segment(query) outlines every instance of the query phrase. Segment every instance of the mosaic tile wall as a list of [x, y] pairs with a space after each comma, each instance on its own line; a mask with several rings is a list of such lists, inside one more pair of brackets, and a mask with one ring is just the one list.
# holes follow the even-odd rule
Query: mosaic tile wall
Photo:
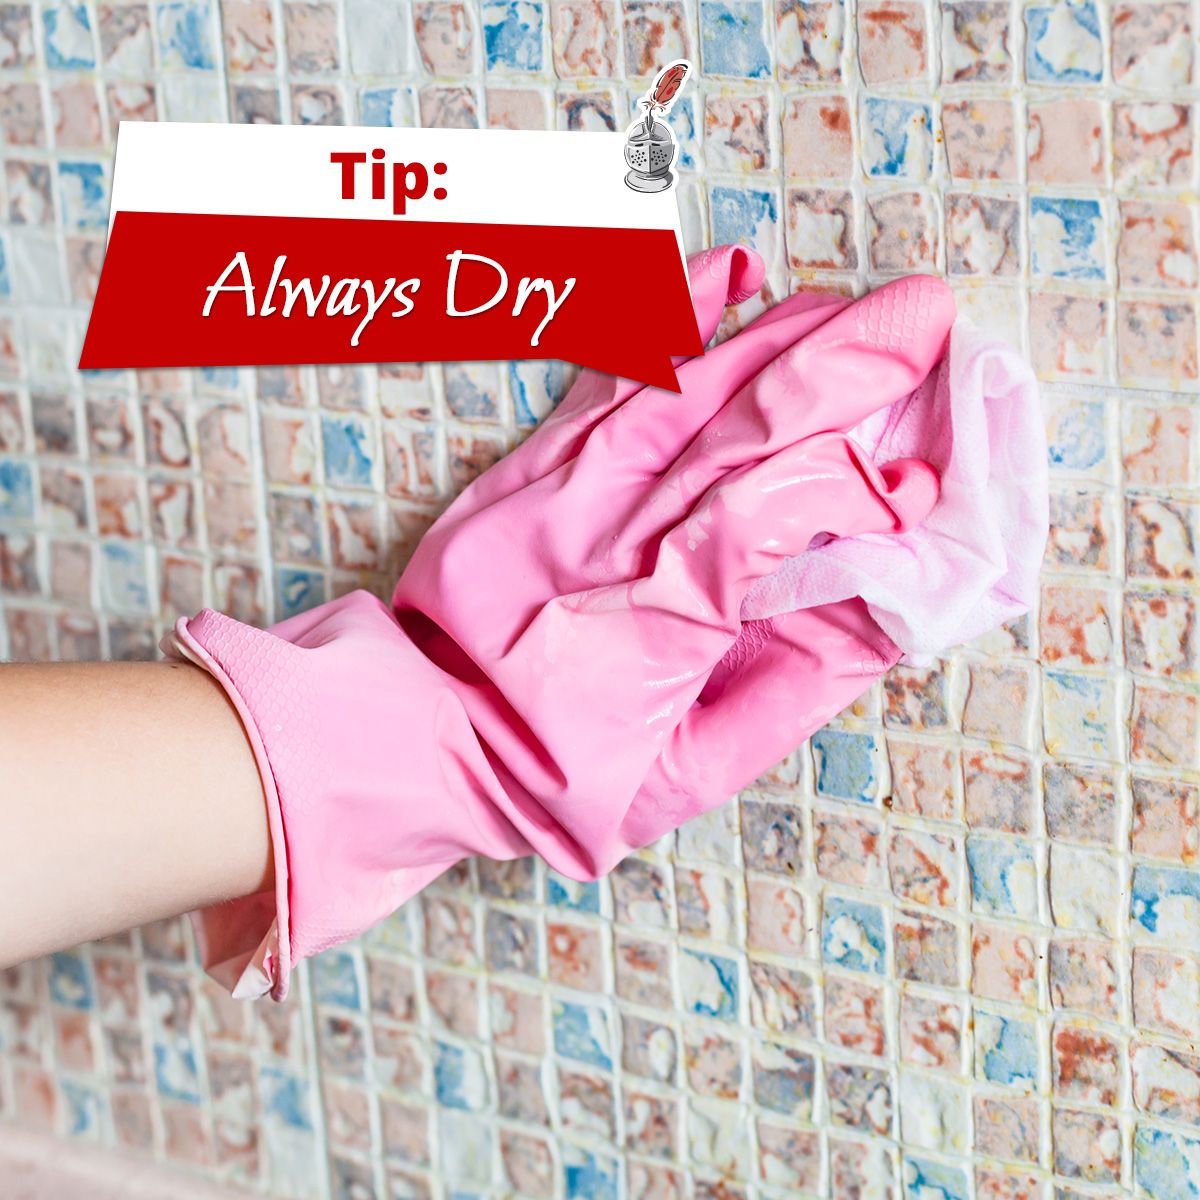
[[209, 602], [260, 623], [362, 584], [385, 591], [418, 535], [454, 492], [538, 421], [569, 381], [568, 369], [537, 364], [80, 375], [72, 369], [101, 257], [112, 140], [122, 118], [602, 128], [622, 125], [655, 65], [688, 54], [703, 68], [676, 112], [688, 242], [749, 240], [771, 264], [765, 301], [805, 282], [847, 290], [910, 269], [946, 272], [967, 311], [1022, 343], [1046, 381], [1054, 525], [1038, 613], [926, 670], [902, 669], [743, 796], [588, 886], [569, 883], [533, 862], [463, 864], [358, 944], [316, 959], [284, 1006], [233, 1004], [198, 972], [186, 923], [166, 922], [0, 974], [0, 1115], [68, 1136], [131, 1148], [270, 1196], [340, 1200], [499, 1196], [731, 1200], [815, 1194], [866, 1200], [1073, 1200], [1135, 1193], [1161, 1200], [1200, 1198], [1200, 654], [1195, 585], [1200, 530], [1200, 414], [1197, 409], [1196, 8], [1190, 3], [843, 0], [542, 0], [0, 4], [0, 658], [148, 657], [166, 623]]

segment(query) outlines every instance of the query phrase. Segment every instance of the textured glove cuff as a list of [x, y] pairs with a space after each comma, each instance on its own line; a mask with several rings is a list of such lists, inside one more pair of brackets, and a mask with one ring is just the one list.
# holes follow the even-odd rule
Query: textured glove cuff
[[[204, 969], [237, 998], [255, 998], [269, 993], [275, 1001], [286, 998], [290, 974], [288, 865], [279, 792], [269, 753], [249, 697], [244, 697], [221, 662], [240, 638], [223, 627], [248, 628], [209, 609], [189, 620], [183, 617], [163, 640], [162, 651], [170, 657], [186, 660], [207, 670], [221, 685], [240, 717], [259, 770], [267, 808], [274, 868], [274, 894], [262, 892], [190, 913]], [[257, 699], [261, 702], [268, 699], [260, 693], [288, 686], [286, 675], [268, 675]]]

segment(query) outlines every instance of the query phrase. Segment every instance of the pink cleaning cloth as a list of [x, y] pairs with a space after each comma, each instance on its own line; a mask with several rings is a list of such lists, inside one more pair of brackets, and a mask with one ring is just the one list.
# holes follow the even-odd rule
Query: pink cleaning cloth
[[752, 586], [742, 606], [743, 620], [759, 619], [861, 596], [874, 620], [904, 653], [904, 662], [923, 666], [952, 646], [972, 640], [1032, 608], [1048, 532], [1047, 449], [1037, 385], [1031, 368], [1013, 348], [959, 316], [952, 328], [948, 351], [937, 370], [907, 396], [868, 416], [849, 432], [877, 465], [918, 455], [935, 468], [941, 483], [938, 501], [923, 522], [902, 532], [816, 539], [810, 548]]

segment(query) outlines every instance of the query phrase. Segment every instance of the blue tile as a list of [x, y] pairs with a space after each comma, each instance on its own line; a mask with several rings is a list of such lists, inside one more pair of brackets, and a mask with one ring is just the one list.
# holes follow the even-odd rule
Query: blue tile
[[327, 484], [338, 486], [369, 488], [372, 483], [372, 459], [369, 427], [364, 419], [353, 416], [323, 416], [322, 421], [322, 433]]
[[753, 1071], [753, 1088], [755, 1101], [762, 1107], [790, 1116], [811, 1113], [816, 1068], [813, 1056], [807, 1052], [786, 1046], [768, 1044], [761, 1047], [761, 1054], [770, 1060], [763, 1062], [756, 1050]]
[[72, 69], [91, 68], [97, 64], [89, 15], [86, 5], [61, 4], [44, 10], [43, 15], [46, 61], [48, 67]]
[[194, 1104], [200, 1104], [199, 1080], [195, 1052], [188, 1042], [181, 1041], [175, 1044], [155, 1043], [153, 1048], [156, 1085], [161, 1096]]
[[313, 957], [312, 970], [314, 994], [317, 1002], [335, 1005], [355, 1010], [362, 1009], [362, 1001], [353, 954], [347, 951], [330, 950]]
[[968, 1200], [970, 1193], [966, 1172], [961, 1168], [948, 1164], [912, 1157], [906, 1157], [903, 1166], [905, 1200]]
[[1102, 81], [1104, 57], [1097, 6], [1090, 0], [1076, 3], [1068, 2], [1045, 6], [1033, 6], [1026, 10], [1027, 37], [1026, 56], [1026, 77], [1031, 82], [1064, 84], [1093, 83]]
[[1138, 1194], [1154, 1200], [1200, 1200], [1200, 1140], [1174, 1132], [1142, 1125], [1137, 1128], [1134, 1140], [1134, 1171]]
[[778, 222], [778, 200], [774, 192], [728, 187], [713, 187], [710, 194], [710, 204], [714, 246], [729, 243], [765, 243], [763, 226], [774, 228]]
[[52, 955], [50, 960], [49, 985], [52, 999], [55, 1003], [81, 1010], [89, 1010], [94, 1007], [94, 991], [89, 966], [78, 953], [73, 951], [64, 951]]
[[737, 961], [728, 957], [687, 949], [683, 949], [682, 954], [693, 961], [692, 971], [701, 973], [706, 986], [696, 995], [685, 998], [689, 1011], [699, 1015], [712, 1017], [728, 1021], [736, 1020], [738, 1013], [740, 989], [740, 975]]
[[326, 579], [318, 572], [294, 568], [280, 568], [276, 574], [276, 592], [280, 618], [291, 617], [326, 602]]
[[412, 90], [406, 87], [380, 87], [363, 90], [361, 97], [362, 125], [372, 127], [406, 127], [415, 124], [415, 105]]
[[883, 975], [886, 968], [886, 937], [883, 911], [877, 904], [835, 896], [827, 896], [824, 901], [822, 924], [822, 947], [824, 961], [857, 971]]
[[703, 72], [706, 76], [721, 75], [743, 78], [768, 78], [771, 73], [770, 53], [766, 45], [764, 24], [767, 6], [756, 0], [702, 0], [700, 8]]
[[530, 428], [536, 425], [554, 409], [566, 393], [575, 372], [568, 364], [556, 361], [527, 360], [510, 362], [508, 366], [509, 387], [513, 399], [516, 422], [519, 427]]
[[94, 1090], [68, 1078], [59, 1078], [59, 1091], [66, 1103], [65, 1121], [66, 1133], [71, 1136], [86, 1137], [98, 1136], [100, 1125], [101, 1099]]
[[1106, 457], [1107, 441], [1105, 405], [1101, 402], [1072, 399], [1052, 412], [1048, 425], [1048, 453], [1050, 466], [1076, 471], [1087, 471], [1103, 463]]
[[103, 165], [96, 162], [73, 161], [58, 163], [59, 182], [64, 224], [71, 231], [102, 230], [107, 228], [109, 203], [108, 184]]
[[0, 298], [9, 298], [12, 293], [12, 286], [8, 263], [7, 243], [4, 238], [0, 236]]
[[28, 464], [6, 459], [0, 459], [0, 518], [31, 520], [34, 514], [32, 471]]
[[933, 141], [931, 135], [931, 110], [928, 104], [902, 100], [871, 97], [865, 101], [862, 114], [863, 134], [863, 166], [870, 176], [921, 180], [929, 177], [933, 163]]
[[498, 419], [500, 411], [498, 391], [499, 377], [489, 364], [475, 364], [449, 363], [443, 367], [444, 392], [447, 404], [453, 415], [463, 420], [494, 421]]
[[1135, 866], [1132, 882], [1132, 917], [1147, 932], [1172, 943], [1200, 948], [1200, 868], [1163, 867], [1140, 864]]
[[477, 1111], [483, 1108], [486, 1101], [486, 1077], [480, 1056], [476, 1051], [441, 1041], [434, 1041], [434, 1084], [438, 1103], [446, 1107], [469, 1111]]
[[568, 879], [551, 870], [547, 870], [547, 902], [557, 907], [595, 914], [600, 913], [600, 886], [598, 881], [581, 882]]
[[556, 1052], [564, 1057], [609, 1070], [613, 1070], [612, 1041], [607, 1014], [598, 1006], [556, 1000], [553, 1011], [554, 1042]]
[[976, 1075], [991, 1082], [1030, 1090], [1036, 1088], [1038, 1079], [1038, 1050], [1036, 1026], [1033, 1022], [977, 1011], [975, 1015], [976, 1049]]
[[1031, 199], [1031, 223], [1030, 234], [1033, 274], [1053, 278], [1089, 280], [1103, 280], [1105, 276], [1105, 247], [1103, 211], [1099, 200], [1036, 196]]
[[1033, 917], [1037, 911], [1030, 912], [1031, 897], [1036, 898], [1036, 864], [1033, 849], [1028, 844], [980, 835], [970, 835], [966, 847], [975, 910], [995, 915]]
[[563, 1146], [563, 1168], [566, 1200], [618, 1200], [619, 1163], [615, 1159], [601, 1156], [589, 1150], [569, 1144]]
[[102, 585], [102, 594], [105, 604], [120, 612], [142, 614], [150, 611], [149, 590], [144, 553], [141, 548], [121, 543], [110, 542], [101, 545]]
[[877, 755], [877, 744], [872, 735], [825, 729], [813, 735], [811, 740], [817, 768], [817, 791], [823, 795], [839, 797], [869, 803], [875, 798], [878, 784]]
[[240, 393], [241, 383], [240, 369], [235, 366], [204, 366], [199, 369], [199, 374], [206, 391], [218, 390], [226, 393], [235, 394]]
[[214, 51], [211, 14], [208, 4], [179, 2], [160, 5], [157, 11], [159, 39], [165, 59], [169, 62], [176, 61], [185, 67], [201, 70], [215, 70], [216, 58]]
[[536, 73], [542, 71], [545, 15], [543, 5], [525, 0], [485, 0], [482, 6], [482, 17], [488, 70], [505, 70]]
[[260, 1073], [260, 1088], [265, 1116], [293, 1129], [312, 1132], [313, 1128], [308, 1080], [283, 1069], [272, 1067], [263, 1067]]

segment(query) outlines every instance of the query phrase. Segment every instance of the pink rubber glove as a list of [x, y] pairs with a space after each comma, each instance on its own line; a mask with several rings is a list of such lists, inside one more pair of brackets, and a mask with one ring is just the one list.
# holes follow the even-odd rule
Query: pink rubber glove
[[[223, 905], [196, 915], [206, 968], [241, 994], [285, 995], [290, 963], [361, 933], [466, 854], [508, 858], [535, 851], [568, 877], [595, 878], [645, 842], [735, 791], [801, 741], [810, 715], [834, 713], [894, 659], [894, 648], [850, 602], [818, 617], [815, 647], [801, 650], [740, 620], [741, 601], [752, 583], [817, 536], [896, 531], [922, 519], [937, 498], [936, 476], [912, 459], [879, 472], [842, 431], [913, 389], [940, 359], [954, 314], [949, 291], [937, 280], [919, 277], [895, 282], [857, 303], [823, 296], [796, 296], [705, 356], [678, 364], [681, 396], [586, 374], [555, 414], [525, 444], [470, 486], [423, 538], [388, 607], [359, 592], [260, 632], [208, 610], [176, 628], [176, 651], [204, 664], [221, 680], [246, 724], [267, 792], [275, 855], [276, 894]], [[710, 337], [726, 305], [757, 290], [762, 264], [743, 250], [724, 247], [689, 264], [701, 336]], [[774, 714], [773, 704], [797, 706], [796, 689], [768, 680], [769, 702], [742, 696], [736, 665], [746, 659], [752, 677], [778, 658], [805, 672], [801, 713]], [[710, 736], [704, 714], [721, 710]], [[695, 763], [711, 778], [690, 778]]]

